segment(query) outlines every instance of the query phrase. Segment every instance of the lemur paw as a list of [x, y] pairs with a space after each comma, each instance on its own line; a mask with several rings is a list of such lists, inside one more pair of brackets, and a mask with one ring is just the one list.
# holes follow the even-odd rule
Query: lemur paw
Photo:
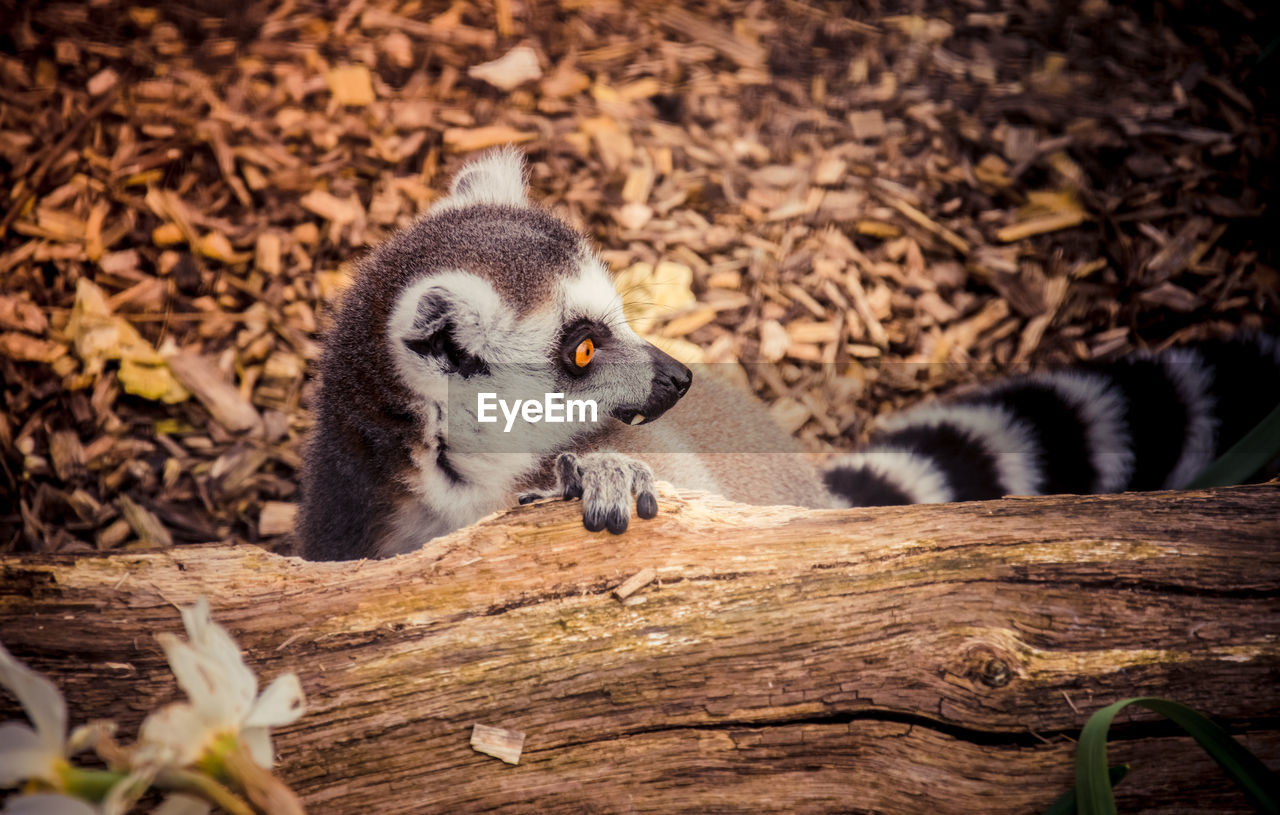
[[589, 531], [596, 532], [607, 528], [612, 534], [620, 534], [626, 530], [629, 524], [631, 496], [636, 495], [636, 514], [643, 519], [651, 519], [657, 515], [657, 504], [652, 470], [647, 464], [620, 453], [598, 452], [579, 456], [572, 453], [563, 453], [557, 459], [555, 466], [559, 491], [565, 500], [581, 498], [583, 505], [583, 524]]

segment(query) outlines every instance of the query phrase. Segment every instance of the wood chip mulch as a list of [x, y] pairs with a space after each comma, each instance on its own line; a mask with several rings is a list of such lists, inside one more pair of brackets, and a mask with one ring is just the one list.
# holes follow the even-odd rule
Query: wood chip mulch
[[868, 4], [715, 0], [690, 4], [507, 0], [244, 3], [0, 2], [0, 219], [0, 550], [99, 551], [232, 539], [288, 552], [317, 343], [355, 257], [431, 203], [460, 164], [483, 147], [514, 142], [528, 150], [534, 195], [590, 233], [621, 278], [664, 307], [636, 313], [646, 331], [689, 359], [777, 363], [749, 368], [750, 386], [814, 449], [852, 447], [875, 415], [1008, 366], [1064, 364], [1247, 329], [1276, 330], [1280, 287], [1268, 210], [1277, 163], [1275, 14], [1237, 0], [1192, 4], [922, 2], [899, 14]]

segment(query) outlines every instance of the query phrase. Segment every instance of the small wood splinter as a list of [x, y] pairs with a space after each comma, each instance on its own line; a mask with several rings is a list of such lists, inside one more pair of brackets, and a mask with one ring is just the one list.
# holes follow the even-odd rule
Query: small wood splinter
[[620, 600], [625, 600], [639, 590], [655, 580], [657, 576], [656, 568], [646, 567], [615, 588], [613, 593]]
[[522, 751], [525, 738], [525, 733], [477, 723], [473, 728], [470, 745], [476, 751], [497, 758], [506, 763], [514, 765], [518, 764]]

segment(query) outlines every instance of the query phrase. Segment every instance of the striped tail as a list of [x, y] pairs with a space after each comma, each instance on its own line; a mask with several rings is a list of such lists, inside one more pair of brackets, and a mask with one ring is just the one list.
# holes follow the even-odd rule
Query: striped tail
[[960, 399], [918, 406], [881, 421], [868, 447], [834, 460], [823, 476], [829, 490], [852, 507], [993, 499], [1008, 494], [1104, 493], [1132, 490], [1185, 488], [1197, 474], [1265, 417], [1280, 401], [1280, 343], [1273, 337], [1257, 335], [1153, 353], [1139, 353], [1117, 362], [1017, 377], [998, 382]]

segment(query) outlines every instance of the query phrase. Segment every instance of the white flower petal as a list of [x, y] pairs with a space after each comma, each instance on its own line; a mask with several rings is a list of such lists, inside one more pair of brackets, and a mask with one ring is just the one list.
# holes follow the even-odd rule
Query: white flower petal
[[222, 668], [222, 675], [227, 684], [225, 688], [243, 707], [242, 713], [248, 709], [257, 693], [257, 682], [253, 674], [244, 663], [239, 648], [225, 629], [213, 621], [207, 598], [200, 596], [194, 606], [182, 609], [182, 618], [192, 645]]
[[62, 752], [67, 726], [67, 712], [65, 702], [60, 692], [48, 679], [32, 670], [14, 657], [0, 643], [0, 684], [9, 689], [17, 698], [32, 722], [42, 742], [46, 747]]
[[18, 749], [0, 752], [0, 788], [14, 787], [29, 779], [40, 779], [54, 784], [57, 780], [55, 764], [62, 756], [57, 753], [53, 753], [42, 747], [34, 749]]
[[295, 722], [305, 711], [305, 698], [297, 676], [292, 673], [286, 673], [274, 680], [258, 698], [242, 724], [243, 727], [275, 727]]
[[52, 782], [56, 781], [54, 765], [63, 757], [61, 751], [51, 750], [43, 744], [37, 733], [29, 726], [16, 722], [0, 723], [0, 788], [16, 786], [24, 780], [36, 778]]
[[189, 643], [184, 642], [174, 635], [169, 633], [157, 634], [157, 639], [164, 650], [171, 668], [179, 685], [195, 705], [204, 705], [217, 694], [218, 686], [217, 667]]
[[0, 811], [4, 815], [98, 815], [98, 810], [82, 800], [65, 795], [42, 793], [9, 798], [5, 803], [4, 809]]
[[156, 809], [152, 810], [151, 815], [208, 815], [211, 811], [211, 805], [199, 798], [180, 793], [176, 793], [167, 797]]
[[17, 722], [11, 722], [0, 723], [0, 754], [15, 750], [33, 750], [42, 748], [43, 744], [37, 733], [30, 726]]
[[191, 705], [184, 703], [174, 703], [155, 711], [145, 719], [139, 731], [137, 752], [134, 757], [134, 765], [186, 766], [198, 759], [215, 732], [204, 718]]
[[274, 753], [270, 739], [269, 730], [263, 726], [255, 728], [247, 728], [241, 731], [240, 740], [247, 749], [253, 761], [263, 768], [270, 769], [274, 762]]

